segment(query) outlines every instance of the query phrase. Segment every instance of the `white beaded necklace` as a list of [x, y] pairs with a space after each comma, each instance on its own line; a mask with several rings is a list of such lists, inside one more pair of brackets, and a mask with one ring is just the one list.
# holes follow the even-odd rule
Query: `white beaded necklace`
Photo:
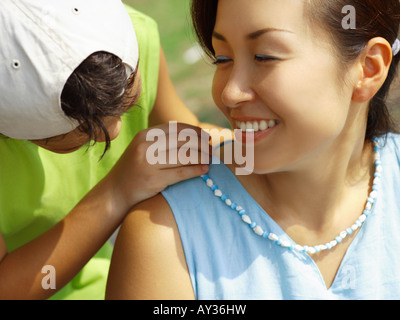
[[249, 217], [245, 209], [235, 203], [216, 186], [211, 178], [207, 175], [200, 176], [203, 180], [212, 191], [216, 197], [220, 198], [225, 204], [241, 216], [242, 221], [252, 229], [256, 235], [269, 240], [282, 247], [311, 255], [322, 251], [331, 249], [340, 243], [349, 235], [350, 235], [362, 226], [372, 211], [373, 205], [377, 199], [381, 176], [383, 169], [382, 167], [377, 139], [373, 139], [375, 155], [375, 170], [372, 190], [367, 200], [367, 203], [362, 215], [358, 218], [352, 226], [343, 231], [334, 239], [328, 243], [314, 246], [302, 246], [297, 244], [293, 244], [289, 241], [280, 239], [276, 234], [266, 231]]

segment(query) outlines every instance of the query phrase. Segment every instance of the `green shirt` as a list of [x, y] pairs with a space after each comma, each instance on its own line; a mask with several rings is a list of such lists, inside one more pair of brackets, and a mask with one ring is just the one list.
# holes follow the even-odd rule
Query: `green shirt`
[[[112, 142], [111, 148], [100, 162], [99, 160], [104, 150], [104, 143], [99, 143], [88, 149], [87, 145], [74, 153], [63, 155], [52, 153], [43, 149], [28, 141], [5, 138], [0, 138], [0, 230], [4, 237], [9, 252], [21, 247], [49, 229], [65, 217], [74, 207], [110, 170], [120, 157], [138, 131], [148, 127], [148, 117], [154, 104], [157, 92], [160, 46], [159, 35], [156, 23], [150, 18], [127, 6], [130, 15], [138, 38], [140, 54], [140, 62], [139, 66], [142, 79], [142, 91], [137, 106], [122, 117], [122, 128], [119, 137]], [[69, 284], [51, 298], [55, 299], [104, 299], [106, 283], [112, 250], [111, 243], [106, 243], [102, 248]]]

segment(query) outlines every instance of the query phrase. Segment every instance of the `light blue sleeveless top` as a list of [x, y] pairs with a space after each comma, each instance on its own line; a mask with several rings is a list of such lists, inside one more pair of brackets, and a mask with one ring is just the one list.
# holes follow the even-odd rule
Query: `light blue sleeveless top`
[[[383, 168], [381, 188], [372, 212], [349, 247], [331, 287], [327, 289], [317, 266], [308, 255], [280, 247], [271, 241], [258, 236], [242, 221], [241, 217], [214, 195], [201, 178], [192, 179], [167, 188], [163, 193], [174, 214], [181, 238], [196, 299], [204, 300], [317, 299], [400, 299], [400, 135], [389, 134], [381, 153], [381, 159]], [[213, 164], [208, 175], [218, 187], [236, 203], [241, 205], [263, 229], [276, 234], [284, 240], [290, 240], [283, 230], [277, 225], [246, 191], [233, 174], [224, 164]]]

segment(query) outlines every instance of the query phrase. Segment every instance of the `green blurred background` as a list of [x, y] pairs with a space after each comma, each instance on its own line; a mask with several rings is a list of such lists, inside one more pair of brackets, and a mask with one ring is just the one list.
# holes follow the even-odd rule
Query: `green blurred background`
[[[161, 39], [161, 43], [165, 52], [171, 78], [180, 97], [193, 112], [199, 117], [200, 121], [205, 122], [213, 123], [223, 127], [227, 127], [228, 123], [217, 108], [214, 103], [211, 96], [211, 89], [214, 67], [206, 57], [201, 57], [201, 51], [196, 45], [196, 41], [191, 24], [189, 8], [190, 6], [190, 0], [125, 0], [123, 1], [140, 11], [150, 16], [158, 23]], [[389, 106], [396, 119], [400, 124], [400, 84], [398, 78], [389, 98]]]
[[214, 67], [207, 58], [203, 56], [200, 48], [198, 48], [191, 23], [189, 10], [190, 4], [190, 0], [125, 0], [124, 2], [130, 5], [136, 9], [150, 16], [158, 23], [161, 41], [167, 59], [170, 76], [180, 97], [186, 104], [199, 118], [201, 122], [207, 122], [216, 124], [224, 127], [228, 126], [227, 122], [215, 105], [211, 96], [211, 87], [214, 70]]

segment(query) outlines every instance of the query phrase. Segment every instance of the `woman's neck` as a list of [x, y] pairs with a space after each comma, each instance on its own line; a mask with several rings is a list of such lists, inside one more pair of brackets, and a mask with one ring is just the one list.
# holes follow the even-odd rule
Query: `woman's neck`
[[309, 156], [313, 160], [305, 159], [302, 164], [297, 164], [297, 170], [293, 170], [262, 175], [240, 176], [239, 180], [253, 197], [274, 220], [288, 233], [298, 233], [300, 237], [299, 242], [306, 241], [301, 235], [306, 233], [317, 238], [321, 235], [333, 234], [346, 228], [350, 225], [361, 215], [370, 191], [374, 167], [372, 143], [358, 144], [343, 143], [331, 146], [317, 155]]

